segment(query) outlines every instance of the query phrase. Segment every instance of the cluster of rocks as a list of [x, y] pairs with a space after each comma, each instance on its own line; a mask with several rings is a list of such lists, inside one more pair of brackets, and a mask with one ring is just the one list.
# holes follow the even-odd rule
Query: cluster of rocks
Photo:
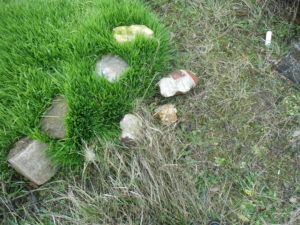
[[[120, 76], [124, 74], [129, 68], [128, 63], [124, 59], [119, 56], [111, 54], [108, 54], [103, 56], [97, 61], [96, 66], [96, 73], [97, 75], [106, 79], [111, 82], [118, 80]], [[113, 35], [115, 40], [119, 43], [125, 43], [134, 41], [137, 37], [139, 35], [143, 36], [147, 38], [154, 38], [154, 33], [151, 29], [144, 25], [132, 25], [130, 26], [123, 26], [117, 27], [113, 29]]]
[[[8, 161], [13, 168], [22, 175], [27, 178], [32, 182], [37, 185], [41, 185], [48, 181], [52, 176], [54, 176], [58, 168], [55, 166], [53, 164], [46, 154], [46, 149], [48, 148], [48, 144], [32, 139], [28, 137], [25, 137], [16, 142], [14, 146], [10, 151], [8, 157]], [[64, 139], [67, 135], [66, 128], [64, 123], [65, 117], [68, 112], [68, 106], [67, 102], [65, 98], [61, 96], [56, 96], [53, 100], [52, 104], [45, 112], [41, 120], [41, 130], [49, 136], [55, 139]]]
[[[166, 77], [162, 78], [158, 83], [161, 95], [166, 98], [178, 95], [186, 94], [188, 92], [197, 85], [200, 79], [192, 72], [188, 70], [176, 70], [170, 74]], [[144, 128], [141, 118], [138, 117], [132, 114], [126, 114], [120, 123], [120, 126], [122, 130], [121, 140], [124, 144], [129, 145], [135, 144], [139, 142], [143, 138], [143, 134]], [[165, 104], [158, 107], [155, 111], [153, 117], [160, 120], [163, 125], [169, 125], [177, 122], [178, 119], [176, 106], [173, 104]]]
[[[47, 156], [46, 151], [49, 144], [25, 137], [16, 142], [14, 146], [11, 150], [8, 156], [8, 161], [15, 170], [28, 179], [35, 185], [42, 185], [55, 175], [58, 169]], [[67, 136], [67, 132], [64, 121], [69, 109], [67, 101], [63, 96], [58, 96], [53, 99], [52, 104], [45, 112], [41, 120], [41, 130], [50, 137], [54, 139], [62, 139]], [[158, 84], [162, 96], [169, 97], [186, 93], [192, 89], [199, 82], [199, 78], [195, 74], [188, 70], [176, 70], [168, 76], [160, 80]], [[97, 62], [95, 70], [97, 75], [111, 82], [117, 81], [130, 67], [126, 61], [119, 56], [111, 54], [103, 55]], [[131, 145], [134, 144], [143, 137], [143, 126], [142, 119], [132, 114], [126, 114], [120, 123], [120, 126], [122, 130], [121, 139], [123, 143]], [[120, 43], [132, 42], [140, 35], [146, 38], [154, 38], [154, 32], [144, 25], [120, 26], [113, 29], [114, 40]], [[174, 104], [166, 104], [155, 110], [154, 117], [160, 119], [163, 124], [170, 124], [177, 121], [177, 110]]]
[[[11, 149], [7, 159], [11, 166], [22, 175], [30, 180], [34, 185], [41, 185], [48, 181], [55, 174], [58, 169], [47, 156], [46, 151], [49, 144], [25, 137], [16, 142], [13, 148]], [[64, 97], [58, 96], [53, 99], [53, 103], [51, 105], [45, 112], [41, 120], [41, 130], [50, 137], [57, 139], [62, 139], [66, 137], [67, 133], [64, 121], [68, 111], [68, 105], [66, 100]], [[129, 67], [128, 63], [120, 57], [112, 54], [102, 56], [100, 60], [96, 62], [96, 73], [97, 75], [106, 79], [111, 82], [115, 81], [130, 68]], [[154, 32], [144, 25], [132, 25], [130, 26], [122, 26], [113, 29], [113, 34], [115, 41], [122, 43], [131, 42], [135, 40], [138, 35], [148, 38], [154, 38]], [[137, 130], [128, 129], [124, 134], [124, 138], [129, 135], [130, 138], [138, 138], [134, 136]], [[125, 128], [128, 117], [125, 117], [123, 123]], [[134, 123], [138, 123], [137, 119]]]
[[[158, 84], [162, 97], [170, 97], [187, 93], [199, 83], [199, 78], [192, 72], [188, 70], [176, 70], [167, 76], [161, 79]], [[106, 79], [111, 82], [117, 81], [121, 75], [123, 75], [130, 68], [127, 62], [119, 56], [110, 54], [108, 54], [99, 59], [96, 64], [96, 71], [97, 75]], [[122, 130], [122, 133], [120, 138], [123, 143], [127, 145], [135, 145], [143, 136], [143, 126], [142, 119], [132, 114], [126, 114], [119, 124]], [[116, 41], [120, 43], [124, 43], [134, 41], [139, 34], [147, 38], [154, 38], [154, 32], [144, 25], [132, 25], [130, 26], [121, 26], [113, 29], [113, 34]], [[177, 110], [174, 104], [166, 104], [157, 108], [155, 111], [154, 117], [160, 120], [164, 124], [169, 124], [177, 122]]]

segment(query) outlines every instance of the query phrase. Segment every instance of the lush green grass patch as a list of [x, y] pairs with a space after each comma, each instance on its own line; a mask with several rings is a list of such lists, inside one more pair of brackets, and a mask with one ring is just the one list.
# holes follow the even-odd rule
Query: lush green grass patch
[[[25, 1], [0, 2], [0, 31], [1, 35], [0, 48], [1, 57], [0, 62], [0, 96], [1, 100], [0, 111], [0, 148], [5, 150], [1, 150], [1, 158], [4, 159], [11, 144], [20, 137], [25, 135], [52, 143], [49, 152], [53, 159], [62, 164], [74, 165], [82, 163], [81, 141], [89, 141], [97, 135], [107, 139], [115, 138], [118, 134], [118, 123], [122, 116], [130, 111], [135, 104], [135, 100], [153, 95], [155, 90], [155, 84], [160, 76], [159, 72], [166, 70], [171, 55], [167, 30], [142, 2], [137, 0], [123, 1], [112, 0], [90, 1], [49, 0], [49, 1]], [[62, 142], [58, 142], [47, 137], [39, 131], [39, 119], [55, 95], [65, 95], [69, 103], [70, 110], [66, 122], [69, 136]], [[103, 55], [109, 53], [119, 55], [127, 61], [130, 66], [129, 70], [119, 81], [111, 83], [104, 79], [97, 77], [95, 73], [95, 63]], [[114, 27], [132, 24], [143, 24], [155, 31], [155, 38], [149, 39], [139, 36], [135, 42], [118, 44], [113, 38], [112, 31]], [[3, 159], [1, 165], [6, 164]]]

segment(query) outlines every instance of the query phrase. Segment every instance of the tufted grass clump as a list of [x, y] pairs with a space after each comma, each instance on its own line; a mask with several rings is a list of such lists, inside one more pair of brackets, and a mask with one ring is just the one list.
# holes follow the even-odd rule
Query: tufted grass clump
[[[49, 155], [58, 163], [64, 165], [80, 165], [83, 160], [81, 146], [82, 141], [90, 141], [97, 135], [109, 140], [118, 136], [119, 131], [118, 124], [123, 115], [130, 112], [137, 99], [148, 97], [154, 94], [155, 84], [160, 76], [162, 71], [166, 71], [171, 54], [167, 30], [142, 2], [138, 0], [104, 0], [100, 1], [66, 0], [61, 1], [55, 0], [31, 1], [0, 1], [0, 52], [1, 56], [0, 61], [0, 146], [1, 168], [6, 167], [5, 158], [11, 145], [20, 137], [27, 136], [50, 143]], [[59, 143], [40, 132], [40, 117], [51, 102], [52, 98], [58, 95], [62, 95], [66, 97], [69, 103], [70, 110], [66, 120], [68, 137]], [[131, 67], [118, 81], [112, 83], [103, 78], [99, 78], [95, 73], [95, 63], [103, 54], [113, 54], [118, 55], [126, 60]], [[133, 42], [120, 44], [113, 39], [113, 28], [121, 25], [144, 24], [154, 31], [156, 38], [150, 39], [140, 36]]]

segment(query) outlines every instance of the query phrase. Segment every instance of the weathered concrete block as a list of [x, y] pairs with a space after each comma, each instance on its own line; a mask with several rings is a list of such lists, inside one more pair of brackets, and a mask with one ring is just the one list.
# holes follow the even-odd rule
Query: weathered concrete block
[[64, 123], [66, 114], [67, 114], [68, 110], [68, 104], [65, 98], [60, 96], [58, 96], [54, 98], [52, 105], [48, 108], [44, 114], [43, 118], [41, 120], [41, 128], [43, 132], [44, 132], [51, 137], [59, 139], [65, 138], [67, 134], [66, 132], [66, 128]]
[[104, 76], [107, 80], [112, 81], [117, 80], [121, 74], [123, 74], [129, 67], [129, 66], [126, 61], [124, 61], [121, 57], [109, 54], [108, 55], [104, 55], [98, 62], [97, 60], [96, 69], [96, 73], [100, 76]]
[[51, 177], [55, 175], [57, 168], [52, 164], [50, 159], [46, 155], [45, 151], [48, 146], [47, 144], [31, 139], [27, 138], [23, 138], [16, 143], [14, 147], [10, 152], [8, 157], [8, 161], [14, 169], [34, 183], [38, 185], [41, 185], [48, 181]]

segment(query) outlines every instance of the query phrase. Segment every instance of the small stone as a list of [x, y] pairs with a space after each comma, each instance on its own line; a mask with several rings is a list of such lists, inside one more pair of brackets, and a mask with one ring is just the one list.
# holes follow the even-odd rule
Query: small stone
[[122, 130], [121, 139], [121, 140], [124, 144], [129, 145], [134, 145], [142, 138], [143, 132], [143, 127], [142, 120], [138, 117], [132, 114], [126, 114], [122, 120], [121, 119], [120, 126]]
[[297, 130], [296, 129], [292, 135], [293, 138], [300, 138], [300, 129]]
[[68, 104], [65, 98], [61, 96], [58, 96], [54, 98], [52, 105], [48, 108], [44, 114], [42, 119], [41, 120], [41, 127], [42, 131], [52, 138], [61, 139], [67, 136], [66, 128], [64, 123], [65, 121], [66, 114], [68, 113]]
[[298, 198], [296, 197], [291, 197], [289, 200], [290, 203], [297, 203], [298, 202]]
[[156, 109], [155, 112], [154, 117], [160, 119], [160, 121], [164, 124], [169, 125], [167, 124], [175, 123], [177, 120], [177, 110], [175, 106], [176, 105], [170, 104], [165, 104]]
[[161, 79], [158, 84], [160, 88], [160, 92], [162, 96], [167, 97], [171, 97], [177, 95], [184, 94], [188, 92], [194, 87], [196, 86], [200, 79], [192, 72], [188, 70], [177, 70], [173, 72], [169, 75], [170, 76]]
[[129, 66], [126, 61], [124, 61], [121, 57], [109, 54], [108, 55], [104, 55], [101, 59], [97, 61], [96, 66], [96, 71], [97, 75], [102, 76], [103, 76], [108, 80], [112, 82], [113, 81], [118, 79], [129, 67]]
[[27, 138], [23, 138], [16, 143], [14, 147], [10, 152], [8, 157], [8, 161], [15, 170], [35, 184], [37, 185], [41, 185], [48, 181], [52, 177], [56, 174], [57, 168], [53, 166], [50, 159], [46, 155], [45, 151], [48, 146], [47, 144], [31, 139]]
[[299, 129], [295, 130], [289, 139], [290, 142], [295, 143], [300, 140], [300, 129], [298, 128]]
[[210, 190], [211, 192], [216, 193], [220, 191], [221, 190], [217, 187], [214, 187], [210, 188]]
[[126, 42], [134, 41], [135, 40], [137, 35], [140, 34], [148, 38], [152, 38], [154, 36], [154, 32], [151, 29], [144, 25], [132, 25], [130, 26], [123, 26], [117, 27], [113, 29], [114, 39], [115, 37], [116, 41], [121, 43]]
[[288, 53], [284, 55], [281, 61], [277, 67], [278, 72], [293, 82], [297, 84], [300, 84], [300, 42], [294, 44], [293, 49], [288, 52]]

